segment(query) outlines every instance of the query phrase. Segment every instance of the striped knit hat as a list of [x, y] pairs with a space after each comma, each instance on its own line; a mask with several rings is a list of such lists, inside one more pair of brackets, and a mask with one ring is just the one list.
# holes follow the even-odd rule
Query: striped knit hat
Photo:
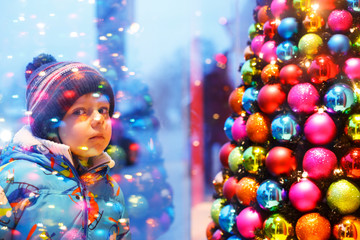
[[58, 136], [58, 128], [62, 120], [66, 113], [79, 97], [88, 93], [97, 92], [108, 96], [110, 105], [110, 116], [112, 116], [114, 109], [114, 96], [113, 91], [108, 81], [102, 77], [98, 71], [87, 65], [77, 62], [57, 62], [53, 56], [45, 54], [41, 54], [34, 58], [32, 63], [27, 64], [25, 75], [27, 83], [26, 99], [27, 101], [27, 110], [31, 112], [32, 119], [30, 123], [31, 128], [34, 135], [40, 138], [46, 139], [50, 139]]

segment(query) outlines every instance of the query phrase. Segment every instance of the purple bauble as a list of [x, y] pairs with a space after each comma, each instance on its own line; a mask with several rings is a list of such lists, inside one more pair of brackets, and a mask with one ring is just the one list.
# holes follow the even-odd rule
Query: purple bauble
[[242, 118], [244, 117], [238, 117], [234, 122], [234, 123], [231, 130], [232, 135], [234, 140], [238, 142], [245, 140], [247, 136], [246, 133], [246, 121]]
[[319, 102], [320, 97], [318, 92], [317, 90], [312, 84], [308, 83], [301, 83], [292, 87], [288, 94], [287, 100], [289, 105], [294, 112], [299, 113], [304, 113], [308, 114], [313, 113]]
[[328, 144], [335, 138], [337, 130], [334, 122], [330, 116], [326, 113], [322, 112], [315, 113], [309, 117], [306, 121], [304, 125], [304, 133], [306, 138], [310, 143], [318, 145], [324, 145]]
[[258, 35], [256, 36], [255, 36], [251, 42], [251, 50], [253, 51], [255, 55], [259, 56], [259, 54], [261, 51], [261, 49], [264, 43], [265, 36], [263, 35]]
[[316, 180], [323, 179], [330, 177], [337, 166], [337, 159], [335, 154], [331, 151], [325, 148], [319, 147], [315, 148], [312, 148], [307, 151], [304, 156], [303, 161], [303, 169], [307, 172], [309, 177]]
[[349, 79], [355, 80], [356, 79], [360, 79], [360, 58], [350, 58], [345, 61], [344, 69], [344, 73], [345, 72]]
[[259, 54], [260, 58], [264, 59], [265, 61], [269, 63], [277, 60], [276, 49], [276, 42], [274, 41], [268, 41], [264, 43]]
[[241, 235], [246, 238], [254, 238], [255, 236], [255, 230], [258, 229], [262, 228], [262, 224], [263, 224], [262, 218], [259, 212], [257, 212], [254, 208], [250, 207], [247, 207], [240, 212], [236, 219], [236, 222], [238, 230]]
[[290, 187], [289, 194], [289, 198], [292, 205], [298, 210], [302, 212], [305, 212], [313, 210], [317, 205], [317, 204], [321, 199], [321, 192], [319, 188], [311, 181], [307, 179], [301, 179], [299, 182], [295, 183]]
[[345, 10], [335, 10], [331, 12], [328, 18], [328, 24], [330, 28], [333, 32], [347, 32], [350, 28], [353, 22], [353, 18], [351, 13]]

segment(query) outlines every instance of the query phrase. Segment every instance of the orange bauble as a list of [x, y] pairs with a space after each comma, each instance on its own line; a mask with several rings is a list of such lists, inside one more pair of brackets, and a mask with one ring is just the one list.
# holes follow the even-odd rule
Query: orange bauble
[[212, 220], [208, 225], [206, 229], [206, 236], [208, 240], [212, 240], [213, 233], [217, 230], [217, 226], [216, 225]]
[[241, 87], [239, 87], [233, 90], [230, 95], [228, 101], [228, 103], [231, 109], [236, 113], [240, 114], [242, 110], [242, 101], [243, 95], [245, 91], [245, 87], [243, 86]]
[[266, 116], [261, 113], [258, 112], [251, 115], [250, 116], [247, 121], [246, 125], [246, 129], [247, 135], [251, 141], [255, 142], [256, 143], [265, 143], [268, 139], [270, 135], [271, 131], [270, 130], [270, 121], [267, 116]]
[[279, 78], [280, 70], [279, 71], [279, 66], [276, 64], [267, 64], [263, 69], [261, 73], [261, 78], [264, 84], [268, 83], [270, 81], [274, 83], [274, 82], [278, 82]]
[[263, 24], [269, 20], [268, 12], [269, 8], [270, 7], [266, 5], [262, 7], [261, 7], [258, 12], [257, 14], [257, 18], [259, 23]]
[[255, 179], [247, 177], [243, 177], [238, 183], [237, 185], [238, 185], [236, 189], [236, 196], [240, 203], [240, 204], [248, 206], [251, 202], [255, 202], [256, 200], [256, 193], [259, 186], [259, 184]]
[[304, 215], [297, 221], [296, 226], [296, 234], [298, 239], [301, 240], [327, 240], [330, 238], [331, 232], [331, 225], [329, 221], [318, 213], [310, 213], [305, 215]]

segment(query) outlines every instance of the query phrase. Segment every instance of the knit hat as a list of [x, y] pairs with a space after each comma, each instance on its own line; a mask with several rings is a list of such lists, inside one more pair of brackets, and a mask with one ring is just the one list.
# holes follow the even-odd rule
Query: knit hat
[[94, 92], [103, 94], [107, 96], [110, 104], [109, 116], [112, 116], [114, 109], [114, 95], [111, 86], [107, 80], [103, 78], [99, 72], [90, 66], [77, 62], [57, 62], [53, 56], [46, 54], [41, 54], [34, 58], [32, 63], [27, 64], [25, 75], [27, 84], [26, 98], [27, 102], [27, 110], [31, 112], [31, 119], [30, 123], [31, 129], [34, 135], [40, 138], [47, 139], [58, 136], [58, 128], [62, 120], [66, 113], [79, 97], [86, 94]]

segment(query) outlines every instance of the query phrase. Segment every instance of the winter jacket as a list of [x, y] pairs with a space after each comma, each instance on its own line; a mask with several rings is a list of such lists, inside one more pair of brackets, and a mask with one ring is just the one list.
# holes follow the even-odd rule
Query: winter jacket
[[39, 138], [32, 135], [29, 127], [23, 127], [14, 137], [13, 141], [2, 150], [1, 157], [2, 161], [0, 169], [0, 239], [27, 239], [112, 239], [130, 239], [129, 221], [125, 214], [125, 206], [123, 196], [119, 186], [107, 173], [114, 161], [105, 153], [90, 159], [91, 167], [75, 170], [72, 157], [68, 146]]

